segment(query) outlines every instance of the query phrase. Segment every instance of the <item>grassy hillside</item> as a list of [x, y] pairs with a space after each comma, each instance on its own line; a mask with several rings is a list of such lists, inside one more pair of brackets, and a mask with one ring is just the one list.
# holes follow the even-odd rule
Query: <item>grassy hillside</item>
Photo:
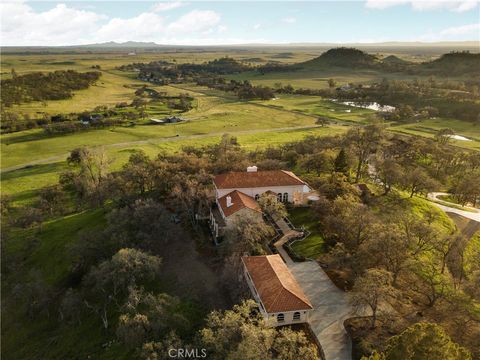
[[379, 63], [377, 57], [360, 50], [353, 48], [348, 48], [342, 47], [328, 50], [318, 57], [299, 65], [305, 67], [309, 67], [313, 68], [318, 67], [329, 67], [333, 66], [336, 67], [357, 68], [361, 67], [364, 68], [373, 67]]

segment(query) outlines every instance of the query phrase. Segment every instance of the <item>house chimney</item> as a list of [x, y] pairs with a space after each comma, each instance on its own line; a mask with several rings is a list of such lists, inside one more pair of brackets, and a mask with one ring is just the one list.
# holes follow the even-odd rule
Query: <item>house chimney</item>
[[226, 204], [227, 208], [232, 206], [233, 205], [231, 196], [227, 196], [226, 199]]
[[251, 166], [247, 167], [247, 172], [257, 172], [258, 169], [257, 166]]

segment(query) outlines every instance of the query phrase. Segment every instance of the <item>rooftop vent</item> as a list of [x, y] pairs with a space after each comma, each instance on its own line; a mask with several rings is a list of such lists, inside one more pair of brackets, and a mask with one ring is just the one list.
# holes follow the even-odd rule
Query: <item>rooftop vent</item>
[[231, 196], [227, 196], [226, 199], [226, 204], [227, 208], [232, 206], [233, 205]]
[[258, 169], [257, 166], [251, 166], [247, 167], [247, 172], [257, 172]]

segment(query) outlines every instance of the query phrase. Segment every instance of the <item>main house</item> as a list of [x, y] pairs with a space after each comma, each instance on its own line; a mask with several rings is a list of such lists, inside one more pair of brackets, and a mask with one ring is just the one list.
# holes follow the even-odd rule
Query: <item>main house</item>
[[234, 224], [237, 218], [244, 216], [248, 213], [253, 216], [261, 218], [262, 213], [257, 201], [262, 194], [267, 193], [274, 194], [279, 201], [287, 203], [302, 204], [308, 201], [309, 194], [312, 194], [311, 190], [307, 184], [293, 173], [289, 171], [282, 170], [258, 171], [257, 166], [249, 166], [245, 172], [231, 172], [218, 175], [214, 178], [215, 196], [216, 201], [210, 212], [210, 225], [215, 242], [223, 235], [225, 229]]
[[244, 266], [244, 275], [252, 294], [259, 306], [261, 313], [271, 326], [276, 326], [299, 323], [308, 322], [309, 314], [314, 308], [284, 262], [280, 255], [255, 256], [245, 256], [241, 258]]

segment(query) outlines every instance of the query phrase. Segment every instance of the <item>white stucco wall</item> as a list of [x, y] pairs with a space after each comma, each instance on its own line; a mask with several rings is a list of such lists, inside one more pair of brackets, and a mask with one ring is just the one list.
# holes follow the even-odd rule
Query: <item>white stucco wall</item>
[[277, 322], [278, 314], [282, 314], [280, 313], [268, 313], [266, 317], [264, 314], [264, 316], [268, 323], [272, 326], [277, 326], [293, 324], [298, 323], [304, 323], [308, 322], [309, 316], [311, 310], [297, 310], [300, 314], [300, 319], [298, 320], [294, 320], [293, 317], [296, 311], [287, 312], [283, 312], [284, 316], [284, 321], [282, 322]]

